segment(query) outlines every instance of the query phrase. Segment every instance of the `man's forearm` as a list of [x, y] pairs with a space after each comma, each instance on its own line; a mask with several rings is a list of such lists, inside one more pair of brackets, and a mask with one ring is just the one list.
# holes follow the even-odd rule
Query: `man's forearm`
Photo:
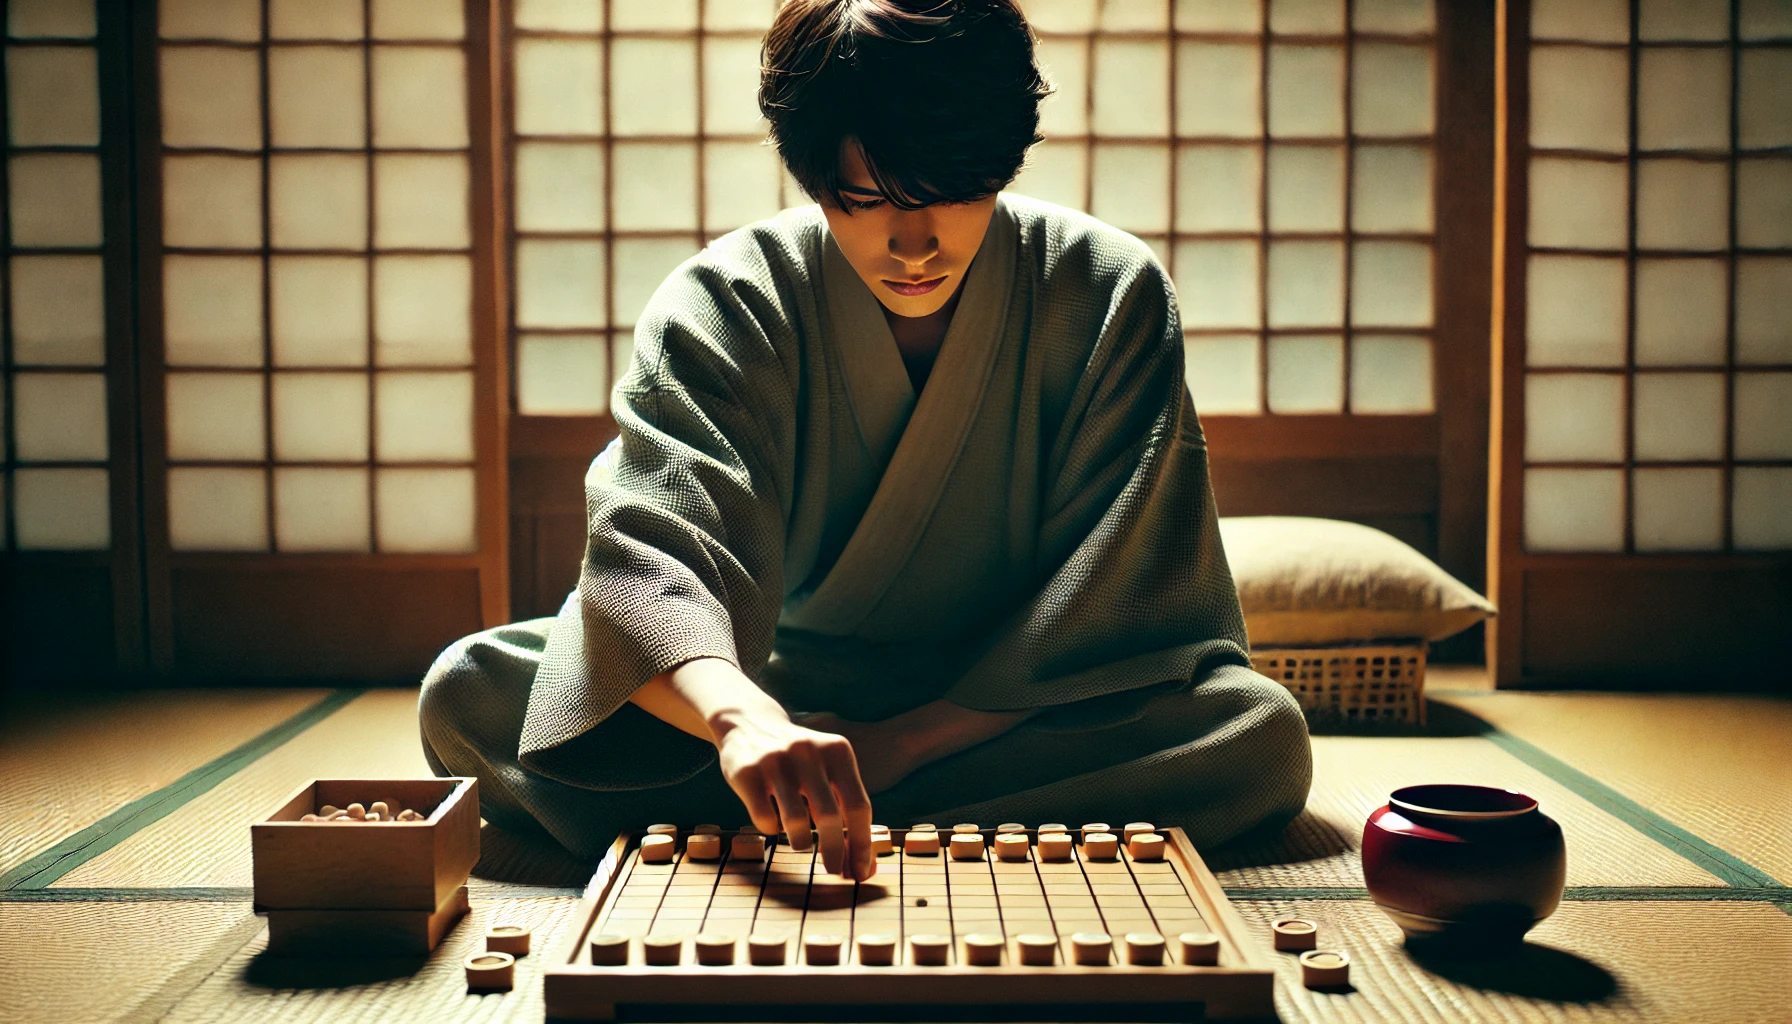
[[699, 658], [681, 665], [652, 679], [631, 696], [630, 701], [658, 718], [692, 735], [710, 742], [719, 742], [720, 736], [740, 714], [751, 713], [784, 715], [781, 706], [730, 663], [719, 658]]
[[918, 767], [995, 738], [1011, 730], [1034, 713], [1030, 710], [1010, 712], [985, 712], [968, 709], [945, 700], [938, 700], [906, 712], [887, 722], [901, 738], [907, 760]]

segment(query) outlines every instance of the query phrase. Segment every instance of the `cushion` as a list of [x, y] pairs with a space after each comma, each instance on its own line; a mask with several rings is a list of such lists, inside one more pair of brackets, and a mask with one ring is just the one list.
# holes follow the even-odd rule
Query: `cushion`
[[1234, 517], [1219, 520], [1225, 550], [1240, 597], [1250, 641], [1254, 647], [1308, 646], [1395, 639], [1437, 640], [1460, 631], [1496, 612], [1489, 602], [1413, 548], [1382, 531], [1350, 522], [1306, 517]]

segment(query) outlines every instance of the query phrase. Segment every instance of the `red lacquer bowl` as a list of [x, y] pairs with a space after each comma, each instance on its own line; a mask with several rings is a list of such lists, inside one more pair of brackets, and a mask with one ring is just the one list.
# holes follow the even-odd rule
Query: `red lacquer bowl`
[[1539, 810], [1536, 799], [1514, 791], [1473, 785], [1436, 784], [1405, 787], [1391, 793], [1388, 804], [1371, 813], [1365, 825], [1362, 852], [1365, 881], [1373, 901], [1403, 929], [1409, 942], [1434, 942], [1473, 947], [1496, 947], [1516, 945], [1530, 928], [1553, 912], [1562, 896], [1565, 874], [1565, 848], [1560, 825]]

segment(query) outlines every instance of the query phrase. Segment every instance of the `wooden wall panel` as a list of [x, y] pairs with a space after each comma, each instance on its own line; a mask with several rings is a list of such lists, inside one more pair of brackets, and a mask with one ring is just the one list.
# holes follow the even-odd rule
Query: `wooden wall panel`
[[356, 568], [351, 578], [341, 566], [274, 564], [270, 561], [251, 568], [228, 564], [176, 567], [172, 574], [172, 652], [183, 676], [282, 681], [318, 678], [353, 681], [415, 684], [440, 652], [455, 640], [482, 628], [480, 568]]
[[0, 688], [23, 684], [75, 682], [106, 678], [130, 666], [120, 666], [114, 627], [113, 567], [105, 556], [36, 556], [27, 554], [7, 556], [0, 564], [0, 621], [4, 621], [4, 643], [0, 645], [0, 673], [6, 677]]
[[1606, 685], [1621, 688], [1700, 688], [1792, 691], [1792, 660], [1786, 653], [1787, 624], [1792, 622], [1792, 572], [1784, 564], [1660, 567], [1625, 561], [1585, 559], [1558, 568], [1538, 567], [1525, 571], [1523, 611], [1523, 677], [1528, 684]]

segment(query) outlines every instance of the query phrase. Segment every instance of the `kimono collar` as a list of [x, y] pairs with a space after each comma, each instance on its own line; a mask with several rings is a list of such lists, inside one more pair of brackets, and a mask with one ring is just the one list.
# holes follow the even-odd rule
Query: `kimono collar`
[[[863, 444], [880, 470], [888, 466], [917, 406], [913, 386], [879, 301], [855, 271], [830, 233], [824, 230], [822, 278], [829, 346], [837, 352], [849, 400]], [[979, 350], [995, 348], [1012, 294], [1018, 228], [999, 197], [984, 239], [961, 284], [961, 296], [922, 395], [948, 390], [963, 392], [963, 375], [981, 362]], [[936, 408], [928, 416], [947, 412]], [[975, 394], [981, 395], [981, 378]]]
[[999, 198], [987, 232], [961, 286], [964, 291], [926, 386], [916, 401], [898, 352], [876, 300], [828, 237], [824, 282], [831, 345], [838, 347], [850, 397], [869, 452], [889, 453], [876, 490], [864, 514], [828, 575], [785, 621], [788, 625], [834, 635], [849, 635], [865, 621], [910, 560], [954, 471], [983, 401], [1004, 335], [1014, 293], [1019, 226]]

